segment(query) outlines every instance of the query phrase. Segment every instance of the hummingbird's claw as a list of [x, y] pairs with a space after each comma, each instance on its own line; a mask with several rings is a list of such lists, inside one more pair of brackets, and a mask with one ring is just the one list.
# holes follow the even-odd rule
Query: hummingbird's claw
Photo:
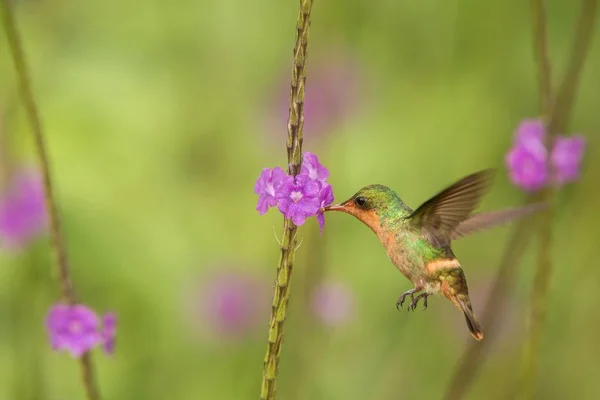
[[[411, 296], [411, 305], [414, 301], [414, 293], [419, 290], [417, 288], [413, 288], [401, 294], [398, 299], [396, 303], [396, 308], [397, 308], [399, 312], [407, 296]], [[410, 311], [410, 306], [406, 309]]]
[[403, 296], [399, 297], [396, 303], [396, 307], [399, 312], [403, 304], [404, 300], [405, 299], [401, 297]]
[[426, 310], [428, 305], [427, 301], [429, 294], [427, 293], [424, 293], [420, 294], [415, 298], [412, 301], [408, 306], [407, 309], [410, 310], [415, 310], [420, 300], [423, 299], [424, 310]]

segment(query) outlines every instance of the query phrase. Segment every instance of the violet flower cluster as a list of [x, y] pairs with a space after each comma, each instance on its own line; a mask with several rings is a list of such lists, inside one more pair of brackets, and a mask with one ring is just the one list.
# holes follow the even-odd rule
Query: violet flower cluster
[[195, 333], [206, 333], [211, 340], [226, 341], [237, 341], [248, 337], [268, 320], [271, 301], [269, 293], [270, 282], [252, 270], [239, 268], [232, 265], [217, 264], [197, 282], [192, 283], [184, 298], [187, 311], [185, 316], [186, 324], [189, 323]]
[[314, 316], [323, 324], [331, 327], [344, 325], [349, 323], [355, 311], [354, 296], [350, 286], [340, 281], [328, 281], [319, 283], [314, 289], [311, 298], [311, 309]]
[[562, 136], [557, 136], [549, 153], [544, 143], [546, 132], [543, 122], [537, 119], [529, 119], [521, 122], [515, 133], [515, 137], [513, 146], [506, 156], [505, 161], [509, 170], [510, 179], [516, 185], [527, 191], [536, 191], [551, 183], [559, 187], [567, 183], [577, 180], [579, 176], [580, 164], [583, 157], [586, 142], [582, 135]]
[[95, 312], [85, 305], [75, 305], [57, 304], [52, 306], [47, 315], [45, 323], [51, 346], [55, 351], [66, 351], [70, 353], [72, 357], [79, 358], [85, 353], [91, 350], [100, 344], [108, 355], [114, 353], [117, 323], [116, 315], [113, 313], [106, 313], [100, 318]]
[[[364, 76], [361, 65], [355, 55], [340, 48], [333, 47], [327, 50], [327, 55], [314, 57], [311, 62], [311, 78], [306, 82], [304, 104], [305, 123], [303, 128], [305, 144], [324, 138], [336, 131], [343, 121], [352, 116], [358, 111], [359, 100], [363, 102], [364, 98], [363, 81]], [[283, 69], [284, 73], [281, 78], [277, 80], [272, 95], [267, 102], [269, 131], [277, 135], [281, 140], [283, 132], [280, 128], [286, 125], [289, 111], [289, 93], [290, 87], [288, 66], [286, 62]]]
[[295, 177], [287, 175], [280, 167], [270, 168], [264, 168], [255, 184], [255, 192], [259, 197], [256, 209], [263, 216], [270, 207], [277, 206], [280, 212], [287, 218], [292, 219], [293, 223], [298, 226], [303, 225], [308, 217], [316, 216], [322, 234], [325, 221], [322, 209], [334, 201], [333, 189], [327, 182], [329, 171], [319, 163], [318, 157], [312, 153], [306, 151], [303, 155], [303, 161], [301, 167], [301, 173]]
[[12, 178], [5, 193], [0, 196], [0, 243], [3, 248], [21, 249], [28, 245], [33, 239], [45, 231], [47, 224], [47, 217], [44, 202], [44, 191], [41, 177], [37, 171], [24, 169], [17, 172]]

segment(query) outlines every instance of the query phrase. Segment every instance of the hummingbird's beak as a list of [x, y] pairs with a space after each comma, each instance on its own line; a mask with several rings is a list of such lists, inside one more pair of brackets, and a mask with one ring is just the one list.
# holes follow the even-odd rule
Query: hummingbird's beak
[[334, 205], [331, 205], [323, 208], [323, 211], [341, 211], [345, 209], [345, 205], [343, 204], [338, 204]]

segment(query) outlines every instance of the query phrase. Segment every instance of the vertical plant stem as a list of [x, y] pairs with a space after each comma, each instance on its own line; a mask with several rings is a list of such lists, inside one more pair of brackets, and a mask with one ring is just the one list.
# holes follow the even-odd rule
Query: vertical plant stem
[[318, 377], [319, 371], [314, 361], [320, 356], [315, 348], [315, 343], [319, 344], [318, 348], [323, 350], [327, 345], [327, 338], [324, 334], [322, 321], [319, 321], [314, 312], [313, 305], [313, 298], [316, 288], [323, 282], [327, 268], [325, 254], [327, 235], [319, 237], [318, 230], [313, 230], [308, 236], [308, 242], [303, 250], [307, 260], [302, 263], [304, 276], [301, 298], [302, 302], [300, 310], [300, 315], [296, 317], [297, 324], [304, 327], [303, 334], [299, 336], [297, 349], [299, 360], [294, 372], [294, 379], [303, 383], [290, 398], [298, 400], [303, 400], [307, 398], [319, 398], [324, 395], [317, 391], [319, 384], [314, 378]]
[[0, 193], [3, 193], [8, 185], [9, 175], [9, 164], [10, 166], [9, 157], [8, 147], [9, 145], [8, 141], [8, 137], [6, 126], [7, 126], [5, 118], [6, 112], [4, 104], [0, 104]]
[[5, 98], [0, 99], [0, 179], [0, 193], [4, 193], [10, 183], [10, 177], [12, 176], [13, 164], [12, 154], [9, 150], [12, 145], [11, 141], [12, 137], [9, 131], [9, 116], [15, 112], [17, 107], [17, 100], [11, 93]]
[[[537, 62], [540, 97], [540, 107], [545, 115], [550, 136], [563, 131], [571, 109], [579, 78], [590, 44], [594, 22], [597, 10], [597, 0], [583, 0], [583, 6], [568, 68], [556, 100], [552, 101], [549, 57], [548, 56], [543, 1], [533, 0], [534, 39]], [[530, 321], [529, 352], [526, 356], [525, 376], [530, 377], [524, 379], [531, 381], [537, 372], [538, 346], [543, 317], [541, 305], [545, 303], [546, 294], [550, 279], [551, 268], [549, 251], [543, 251], [550, 248], [551, 238], [552, 208], [548, 207], [543, 215], [541, 251], [539, 267], [535, 277]], [[492, 334], [497, 323], [497, 314], [503, 302], [504, 295], [511, 288], [516, 271], [518, 261], [531, 235], [531, 223], [527, 220], [521, 220], [515, 228], [504, 256], [500, 263], [494, 285], [483, 312], [482, 324]], [[486, 350], [494, 342], [488, 333], [487, 341], [469, 344], [461, 360], [455, 370], [445, 395], [446, 400], [458, 400], [464, 397], [486, 358]], [[552, 196], [552, 191], [548, 190], [538, 195], [530, 197], [529, 202], [537, 202]]]
[[[551, 259], [553, 207], [549, 206], [543, 213], [539, 228], [540, 238], [537, 269], [535, 273], [528, 326], [529, 336], [524, 351], [523, 392], [526, 398], [535, 398], [535, 376], [537, 372], [538, 350], [537, 341], [539, 337], [542, 317], [541, 313], [542, 301], [541, 295], [546, 291], [550, 280], [551, 264]], [[546, 9], [544, 0], [532, 0], [532, 20], [534, 43], [534, 52], [536, 57], [540, 111], [549, 134], [545, 138], [546, 149], [550, 147], [554, 141], [555, 133], [549, 130], [549, 122], [552, 117], [552, 107], [551, 70], [548, 51], [546, 20]], [[542, 194], [542, 199], [551, 203], [553, 197], [552, 188], [545, 188]], [[548, 167], [551, 167], [548, 160]]]
[[[487, 351], [494, 343], [499, 313], [505, 301], [505, 296], [512, 288], [520, 258], [524, 252], [532, 234], [532, 227], [531, 218], [527, 218], [517, 222], [497, 271], [491, 291], [483, 310], [481, 322], [487, 332], [485, 341], [479, 342], [471, 341], [468, 345], [454, 372], [443, 399], [450, 400], [460, 400], [464, 398], [486, 358]], [[531, 204], [539, 199], [530, 199]]]
[[[581, 14], [577, 22], [577, 28], [565, 76], [554, 104], [551, 104], [551, 95], [549, 87], [550, 78], [549, 65], [546, 47], [545, 17], [543, 0], [533, 0], [535, 33], [539, 75], [540, 79], [540, 96], [543, 115], [549, 117], [547, 144], [551, 146], [557, 134], [564, 131], [572, 110], [579, 80], [591, 42], [597, 8], [597, 0], [582, 0]], [[552, 274], [552, 225], [554, 213], [552, 207], [548, 207], [543, 214], [540, 229], [540, 246], [537, 269], [534, 278], [529, 319], [529, 334], [524, 354], [525, 359], [523, 380], [524, 388], [524, 397], [531, 399], [536, 397], [537, 387], [536, 383], [539, 372], [540, 339], [546, 314], [548, 291]], [[551, 186], [542, 191], [543, 200], [550, 204], [554, 197], [554, 190]]]
[[[22, 44], [13, 13], [13, 6], [9, 0], [0, 0], [2, 4], [2, 20], [14, 62], [17, 73], [20, 92], [32, 130], [36, 149], [43, 177], [45, 204], [50, 226], [50, 233], [56, 271], [58, 277], [62, 301], [71, 304], [77, 304], [77, 297], [71, 281], [67, 255], [62, 233], [60, 219], [54, 195], [51, 177], [50, 164], [46, 148], [42, 125], [33, 94]], [[88, 400], [99, 400], [100, 398], [94, 378], [92, 362], [90, 354], [86, 352], [80, 360], [83, 383]]]
[[544, 117], [548, 118], [550, 114], [552, 104], [551, 71], [550, 62], [547, 45], [547, 37], [545, 4], [545, 0], [532, 0], [532, 10], [534, 51], [538, 70], [538, 81], [540, 109]]
[[[276, 393], [276, 381], [281, 353], [283, 337], [283, 331], [290, 291], [290, 282], [293, 268], [296, 249], [296, 236], [297, 228], [290, 219], [285, 219], [284, 224], [280, 258], [277, 270], [269, 328], [267, 350], [265, 355], [260, 399], [265, 400], [274, 400]], [[288, 134], [287, 142], [288, 174], [295, 176], [300, 172], [302, 157], [302, 151], [304, 116], [303, 112], [306, 76], [307, 50], [312, 4], [312, 0], [300, 0], [300, 7], [298, 13], [296, 39], [295, 43], [291, 85], [288, 124], [287, 128]]]

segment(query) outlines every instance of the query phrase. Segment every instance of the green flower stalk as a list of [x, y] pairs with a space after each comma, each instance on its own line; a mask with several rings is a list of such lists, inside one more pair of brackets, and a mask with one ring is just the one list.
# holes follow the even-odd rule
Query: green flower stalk
[[[1, 5], [2, 20], [17, 73], [20, 92], [32, 130], [38, 158], [43, 177], [45, 207], [47, 211], [49, 220], [51, 240], [62, 301], [70, 305], [76, 305], [77, 297], [71, 281], [67, 254], [62, 232], [60, 219], [55, 198], [54, 198], [49, 159], [46, 148], [44, 135], [41, 121], [33, 94], [24, 53], [19, 33], [17, 29], [11, 1], [7, 0], [0, 0]], [[80, 359], [83, 383], [88, 400], [99, 400], [100, 396], [95, 381], [92, 362], [90, 354], [86, 353]]]
[[[584, 0], [567, 71], [557, 96], [552, 97], [550, 66], [547, 43], [544, 0], [532, 0], [533, 27], [535, 56], [538, 67], [538, 78], [540, 107], [548, 134], [546, 139], [549, 144], [558, 133], [564, 132], [573, 104], [579, 78], [590, 44], [594, 22], [597, 10], [597, 0]], [[523, 378], [525, 398], [534, 398], [534, 387], [538, 369], [537, 362], [539, 358], [539, 339], [545, 315], [544, 311], [551, 274], [551, 231], [553, 216], [552, 207], [548, 207], [541, 215], [541, 224], [539, 228], [541, 239], [538, 266], [534, 280], [529, 325], [529, 332], [525, 354], [525, 369]], [[516, 272], [518, 261], [525, 249], [533, 230], [529, 221], [523, 219], [515, 229], [499, 267], [495, 282], [483, 312], [483, 324], [491, 333], [498, 322], [496, 317], [503, 302], [504, 295], [512, 286]], [[448, 400], [457, 400], [464, 397], [474, 380], [484, 361], [491, 342], [473, 343], [468, 346], [459, 364], [456, 368], [444, 398]], [[554, 195], [554, 189], [549, 186], [542, 191], [528, 196], [527, 203], [543, 201], [551, 205]]]
[[[297, 227], [288, 217], [284, 222], [280, 259], [278, 265], [269, 327], [267, 351], [265, 356], [260, 399], [265, 400], [275, 399], [277, 373], [282, 349], [283, 331], [290, 291], [290, 283], [297, 244], [296, 237]], [[288, 161], [288, 174], [294, 177], [300, 173], [302, 162], [302, 151], [304, 116], [304, 103], [307, 57], [307, 50], [312, 4], [312, 0], [300, 0], [300, 5], [297, 22], [297, 30], [292, 73], [288, 125], [287, 151]]]
[[540, 109], [542, 114], [546, 119], [550, 116], [552, 105], [552, 88], [551, 69], [548, 51], [545, 4], [545, 0], [532, 0], [532, 10], [533, 32], [535, 57], [538, 68], [538, 81]]
[[[547, 144], [552, 143], [560, 132], [564, 132], [572, 110], [580, 77], [591, 43], [597, 10], [597, 0], [582, 0], [581, 10], [565, 76], [556, 96], [556, 100], [552, 103], [550, 67], [548, 57], [545, 23], [544, 0], [532, 0], [538, 69], [541, 111], [547, 121]], [[552, 271], [552, 225], [554, 213], [552, 207], [548, 207], [543, 213], [540, 229], [540, 248], [538, 258], [538, 265], [534, 279], [530, 310], [528, 339], [524, 351], [524, 361], [523, 392], [524, 398], [536, 398], [536, 385], [539, 369], [540, 338], [545, 320], [548, 292]], [[555, 191], [553, 187], [547, 187], [542, 193], [543, 200], [551, 204], [555, 196]]]

